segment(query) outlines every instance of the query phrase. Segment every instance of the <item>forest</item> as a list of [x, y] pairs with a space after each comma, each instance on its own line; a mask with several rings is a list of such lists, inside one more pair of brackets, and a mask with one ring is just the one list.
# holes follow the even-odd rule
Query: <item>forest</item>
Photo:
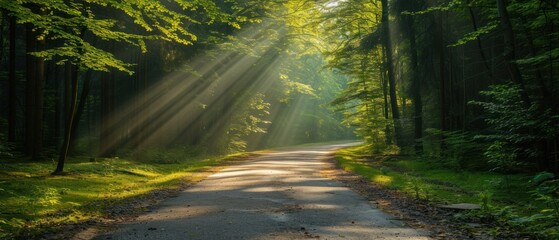
[[[536, 187], [536, 198], [544, 199], [542, 212], [525, 221], [535, 223], [533, 231], [543, 228], [550, 229], [548, 235], [559, 236], [559, 226], [552, 221], [559, 219], [559, 98], [559, 1], [555, 0], [240, 0], [49, 0], [0, 0], [0, 165], [0, 200], [16, 202], [29, 201], [22, 186], [11, 182], [20, 180], [23, 166], [41, 166], [41, 177], [75, 175], [64, 166], [76, 162], [129, 161], [140, 163], [177, 164], [185, 157], [218, 156], [284, 146], [344, 140], [364, 141], [359, 151], [368, 156], [392, 156], [432, 162], [441, 168], [459, 172], [480, 172], [521, 176]], [[30, 214], [5, 215], [3, 211], [0, 216], [1, 231], [0, 237], [24, 225], [19, 219], [32, 218]], [[35, 189], [31, 195], [45, 190]]]

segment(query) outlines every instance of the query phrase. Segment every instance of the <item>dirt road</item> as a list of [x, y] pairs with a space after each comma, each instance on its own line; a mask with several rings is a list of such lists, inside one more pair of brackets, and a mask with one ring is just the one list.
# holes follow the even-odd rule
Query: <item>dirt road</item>
[[154, 207], [153, 211], [139, 217], [135, 221], [120, 224], [112, 232], [96, 236], [94, 239], [274, 239], [428, 239], [427, 233], [406, 227], [404, 223], [397, 220], [375, 208], [364, 198], [336, 181], [321, 177], [320, 173], [332, 151], [343, 145], [328, 145], [330, 146], [305, 147], [283, 150], [269, 153], [244, 163], [226, 168], [182, 192], [179, 196], [169, 199]]

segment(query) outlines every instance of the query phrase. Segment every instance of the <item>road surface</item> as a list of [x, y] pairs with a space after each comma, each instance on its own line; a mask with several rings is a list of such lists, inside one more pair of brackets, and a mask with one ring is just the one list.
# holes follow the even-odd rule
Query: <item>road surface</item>
[[375, 208], [363, 197], [336, 181], [319, 176], [321, 169], [328, 165], [327, 158], [331, 156], [332, 151], [344, 145], [303, 147], [271, 152], [244, 163], [226, 168], [189, 188], [177, 196], [163, 201], [150, 212], [140, 216], [135, 221], [118, 224], [112, 231], [95, 236], [94, 239], [162, 239], [305, 239], [429, 239], [426, 232], [407, 227], [401, 222]]

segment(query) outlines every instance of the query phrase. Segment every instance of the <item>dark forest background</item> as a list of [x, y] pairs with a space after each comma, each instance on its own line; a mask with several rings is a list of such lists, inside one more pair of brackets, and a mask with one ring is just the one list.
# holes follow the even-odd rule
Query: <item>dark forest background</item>
[[110, 156], [121, 154], [137, 154], [147, 149], [176, 146], [217, 153], [284, 145], [352, 138], [350, 125], [370, 146], [371, 152], [396, 151], [400, 153], [443, 159], [450, 167], [507, 171], [558, 171], [558, 106], [557, 101], [558, 3], [552, 0], [508, 1], [468, 0], [437, 1], [367, 0], [337, 1], [206, 1], [61, 1], [51, 5], [42, 1], [2, 2], [0, 38], [1, 98], [2, 154], [21, 153], [33, 160], [59, 156], [61, 161], [68, 154]]
[[23, 3], [2, 1], [0, 39], [3, 48], [0, 54], [2, 101], [0, 120], [2, 132], [1, 152], [5, 154], [20, 153], [34, 160], [57, 158], [63, 162], [67, 154], [108, 157], [122, 155], [139, 157], [153, 149], [180, 148], [195, 152], [216, 154], [278, 146], [354, 138], [351, 129], [341, 123], [342, 114], [333, 112], [328, 104], [345, 85], [344, 76], [323, 68], [325, 60], [317, 51], [307, 51], [309, 43], [303, 42], [288, 21], [298, 15], [290, 7], [279, 2], [239, 1], [156, 2], [152, 1], [63, 1], [52, 5], [43, 1], [27, 1]]

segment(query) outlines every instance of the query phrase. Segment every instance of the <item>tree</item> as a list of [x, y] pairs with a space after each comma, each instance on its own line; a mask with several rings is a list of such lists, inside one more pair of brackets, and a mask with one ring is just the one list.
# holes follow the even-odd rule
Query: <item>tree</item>
[[397, 17], [403, 27], [404, 34], [408, 41], [407, 54], [409, 57], [409, 66], [408, 77], [411, 82], [409, 92], [411, 92], [414, 108], [413, 114], [414, 136], [414, 147], [416, 155], [421, 155], [423, 152], [423, 145], [421, 140], [423, 136], [423, 110], [421, 78], [420, 78], [418, 58], [418, 49], [416, 37], [416, 19], [420, 16], [408, 13], [416, 12], [422, 4], [422, 2], [415, 2], [411, 3], [403, 1], [395, 1], [395, 5]]
[[387, 73], [389, 90], [390, 100], [390, 104], [392, 116], [394, 123], [394, 127], [396, 142], [397, 146], [402, 146], [403, 135], [399, 109], [397, 101], [398, 98], [396, 94], [396, 83], [394, 69], [393, 58], [394, 60], [391, 36], [391, 32], [389, 17], [389, 9], [388, 0], [381, 0], [382, 6], [381, 21], [382, 27], [381, 36], [381, 40], [384, 46], [384, 57]]
[[529, 107], [531, 102], [527, 92], [526, 94], [524, 81], [519, 69], [516, 63], [516, 46], [514, 33], [507, 8], [506, 0], [496, 0], [497, 7], [500, 19], [501, 26], [503, 30], [504, 41], [505, 47], [504, 55], [504, 59], [507, 63], [507, 67], [512, 81], [520, 87], [522, 99], [524, 106]]
[[[28, 24], [29, 33], [27, 46], [30, 54], [38, 59], [36, 64], [29, 56], [28, 81], [29, 89], [37, 90], [41, 89], [42, 61], [56, 60], [58, 64], [69, 63], [74, 66], [71, 75], [72, 94], [64, 140], [60, 153], [57, 167], [53, 174], [62, 174], [68, 150], [76, 110], [79, 72], [88, 69], [96, 71], [107, 71], [114, 69], [132, 74], [131, 65], [118, 59], [111, 53], [94, 46], [93, 42], [97, 39], [108, 41], [124, 42], [140, 48], [146, 52], [146, 40], [156, 40], [174, 42], [181, 44], [191, 44], [197, 37], [187, 29], [190, 24], [212, 23], [217, 22], [239, 27], [239, 22], [246, 21], [246, 16], [229, 14], [223, 11], [212, 1], [198, 1], [194, 2], [180, 1], [169, 1], [163, 2], [155, 1], [60, 1], [54, 3], [34, 0], [15, 2], [4, 0], [0, 3], [0, 8], [4, 9], [16, 18], [19, 24]], [[32, 106], [42, 105], [40, 92], [29, 91], [28, 98], [28, 124], [29, 133], [26, 138], [29, 147], [41, 145], [37, 142], [31, 143], [33, 138], [31, 133], [40, 134], [41, 130], [30, 126], [36, 127], [41, 124], [41, 119], [33, 125], [32, 120], [37, 119], [37, 115], [32, 115]], [[51, 46], [45, 49], [35, 49], [36, 40], [41, 41], [49, 40], [61, 44]], [[133, 23], [134, 27], [123, 25], [111, 17], [123, 14]], [[143, 35], [134, 32], [134, 28], [142, 28], [147, 34]], [[205, 13], [198, 15], [201, 21], [191, 17], [188, 13], [201, 13]], [[41, 9], [40, 13], [33, 11], [33, 9]], [[41, 141], [41, 137], [32, 141]], [[172, 10], [176, 7], [181, 11]], [[36, 76], [36, 70], [41, 72]]]
[[16, 140], [16, 124], [17, 120], [16, 109], [16, 103], [17, 99], [16, 94], [16, 85], [17, 81], [16, 76], [16, 64], [15, 60], [16, 52], [16, 29], [17, 27], [16, 22], [16, 18], [12, 16], [9, 16], [9, 53], [8, 60], [9, 58], [8, 77], [8, 84], [9, 82], [8, 93], [9, 97], [8, 98], [8, 141], [14, 143]]

